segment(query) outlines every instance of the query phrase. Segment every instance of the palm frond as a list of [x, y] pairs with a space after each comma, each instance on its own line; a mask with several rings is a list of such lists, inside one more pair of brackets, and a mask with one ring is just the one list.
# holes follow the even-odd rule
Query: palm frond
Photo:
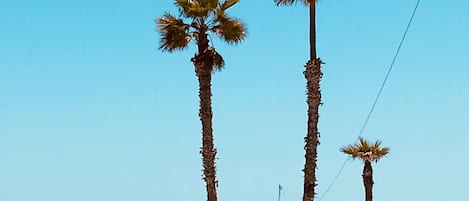
[[[160, 49], [170, 52], [186, 48], [191, 39], [197, 40], [200, 49], [200, 43], [205, 43], [201, 46], [208, 46], [208, 40], [204, 37], [208, 31], [215, 34], [228, 43], [233, 44], [239, 43], [246, 38], [247, 30], [244, 24], [240, 20], [230, 17], [225, 14], [226, 10], [236, 4], [241, 0], [225, 0], [221, 1], [217, 0], [175, 0], [175, 4], [178, 8], [182, 18], [187, 18], [193, 21], [189, 24], [185, 24], [182, 19], [177, 18], [167, 12], [163, 17], [157, 19], [158, 29], [162, 36]], [[197, 53], [205, 59], [207, 55], [213, 64], [214, 70], [220, 70], [224, 65], [224, 59], [212, 46], [205, 51]]]
[[300, 2], [304, 4], [305, 5], [309, 5], [310, 3], [314, 3], [318, 1], [316, 0], [274, 0], [274, 1], [277, 6], [282, 5], [292, 5], [292, 4]]
[[359, 139], [360, 143], [360, 149], [365, 152], [369, 150], [369, 145], [367, 141], [362, 137], [360, 135]]
[[160, 50], [172, 52], [175, 50], [181, 50], [186, 48], [192, 37], [190, 36], [189, 31], [190, 25], [184, 23], [182, 19], [179, 19], [172, 15], [167, 13], [162, 17], [157, 19], [156, 22], [158, 25], [158, 31], [162, 35], [161, 39], [161, 43]]
[[356, 158], [359, 156], [358, 151], [359, 153], [359, 149], [354, 145], [349, 145], [344, 147], [343, 147], [339, 150], [342, 152], [349, 155], [353, 158], [355, 159]]
[[219, 9], [215, 15], [215, 19], [214, 20], [217, 24], [211, 28], [211, 31], [228, 43], [232, 44], [236, 44], [242, 41], [246, 38], [247, 34], [247, 30], [245, 26], [241, 20], [235, 19], [230, 17], [225, 14], [224, 10], [220, 9]]
[[213, 58], [213, 63], [215, 70], [221, 70], [225, 64], [223, 57], [214, 49], [216, 48], [210, 48], [211, 54]]
[[292, 5], [294, 3], [298, 1], [296, 0], [274, 0], [274, 1], [277, 6], [282, 5]]
[[239, 0], [228, 0], [224, 1], [221, 5], [220, 3], [220, 8], [223, 10], [225, 10], [229, 8], [239, 2]]
[[374, 161], [376, 162], [383, 157], [389, 153], [389, 148], [387, 147], [380, 147], [381, 145], [381, 141], [377, 140], [375, 143], [371, 143], [367, 141], [362, 137], [359, 138], [359, 143], [346, 146], [341, 148], [340, 151], [351, 156], [353, 158], [359, 158], [365, 161]]
[[218, 0], [176, 0], [175, 3], [177, 7], [178, 7], [180, 12], [183, 16], [193, 18], [202, 17], [206, 17], [208, 16], [210, 12], [212, 12], [216, 10], [218, 4]]
[[199, 0], [200, 4], [204, 7], [209, 8], [212, 10], [215, 10], [217, 7], [219, 3], [219, 0]]

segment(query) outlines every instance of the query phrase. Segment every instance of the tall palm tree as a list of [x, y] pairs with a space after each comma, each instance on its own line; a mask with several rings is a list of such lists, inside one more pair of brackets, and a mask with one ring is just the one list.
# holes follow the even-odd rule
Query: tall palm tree
[[321, 67], [322, 61], [316, 56], [316, 26], [315, 22], [316, 10], [316, 4], [317, 0], [273, 0], [278, 5], [291, 5], [297, 2], [301, 2], [309, 6], [309, 14], [310, 30], [309, 34], [310, 44], [310, 57], [308, 62], [306, 63], [305, 68], [304, 75], [307, 82], [306, 86], [307, 88], [307, 99], [308, 111], [307, 134], [305, 138], [305, 165], [303, 170], [304, 172], [304, 184], [303, 201], [313, 201], [315, 195], [316, 179], [317, 147], [319, 143], [319, 133], [317, 128], [319, 117], [319, 105], [321, 104], [320, 81], [322, 76]]
[[389, 153], [389, 147], [381, 147], [381, 141], [377, 140], [375, 143], [371, 143], [365, 140], [364, 138], [360, 137], [359, 139], [359, 143], [346, 146], [341, 148], [340, 151], [351, 156], [353, 159], [358, 158], [364, 161], [364, 167], [362, 176], [365, 190], [365, 201], [372, 201], [372, 188], [374, 183], [373, 180], [373, 172], [371, 162], [376, 162], [380, 159], [385, 156]]
[[[202, 125], [202, 147], [200, 152], [203, 158], [204, 176], [204, 180], [206, 184], [207, 196], [207, 201], [217, 201], [217, 195], [216, 189], [217, 185], [215, 165], [215, 160], [217, 151], [214, 145], [212, 129], [211, 84], [211, 77], [213, 72], [221, 69], [224, 65], [224, 61], [222, 57], [209, 43], [208, 33], [216, 35], [229, 44], [236, 44], [244, 40], [246, 36], [246, 30], [245, 26], [240, 20], [230, 17], [225, 11], [239, 2], [239, 0], [226, 0], [222, 2], [215, 0], [176, 0], [175, 4], [179, 10], [181, 19], [168, 13], [157, 19], [158, 31], [162, 35], [160, 50], [171, 52], [185, 49], [189, 44], [191, 40], [195, 40], [198, 50], [194, 57], [191, 59], [195, 68], [195, 72], [199, 82], [199, 92], [200, 104], [199, 115]], [[185, 23], [183, 19], [189, 20], [189, 23]]]

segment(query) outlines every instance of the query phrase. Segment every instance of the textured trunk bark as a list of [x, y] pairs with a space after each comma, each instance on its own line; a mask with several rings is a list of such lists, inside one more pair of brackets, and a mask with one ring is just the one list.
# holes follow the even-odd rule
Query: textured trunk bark
[[319, 141], [319, 133], [317, 128], [319, 117], [318, 109], [321, 103], [320, 82], [322, 76], [321, 67], [321, 60], [316, 57], [316, 43], [315, 20], [315, 1], [312, 1], [309, 6], [310, 10], [310, 59], [305, 66], [304, 76], [307, 81], [306, 88], [307, 86], [307, 99], [308, 111], [307, 134], [305, 138], [305, 155], [304, 178], [304, 188], [303, 201], [313, 201], [315, 197], [316, 178], [317, 148]]
[[202, 144], [201, 153], [203, 158], [204, 174], [204, 179], [206, 183], [207, 196], [208, 201], [217, 201], [216, 183], [217, 183], [216, 179], [215, 160], [216, 150], [214, 146], [213, 138], [212, 123], [211, 92], [211, 71], [208, 71], [201, 66], [198, 74], [200, 105], [199, 116], [202, 123]]
[[307, 135], [305, 138], [305, 151], [304, 184], [304, 190], [303, 201], [313, 201], [315, 194], [316, 179], [317, 147], [319, 143], [319, 133], [317, 127], [319, 116], [318, 112], [321, 99], [320, 86], [320, 82], [322, 75], [321, 68], [321, 63], [320, 59], [315, 59], [311, 62], [310, 60], [306, 65], [306, 70], [304, 71], [305, 77], [307, 81], [307, 92], [308, 116]]
[[365, 201], [372, 201], [372, 188], [374, 183], [373, 180], [372, 176], [373, 174], [372, 166], [370, 161], [365, 160], [364, 168], [362, 178], [363, 176], [363, 180], [365, 191]]
[[203, 158], [204, 176], [204, 180], [206, 184], [207, 196], [207, 201], [217, 201], [217, 193], [216, 189], [217, 185], [216, 175], [215, 160], [217, 151], [214, 144], [212, 125], [211, 88], [211, 78], [213, 66], [213, 58], [209, 51], [207, 51], [208, 43], [207, 35], [203, 32], [199, 35], [198, 46], [198, 54], [193, 59], [195, 70], [199, 83], [199, 90], [200, 106], [199, 115], [202, 125], [202, 147], [200, 152]]

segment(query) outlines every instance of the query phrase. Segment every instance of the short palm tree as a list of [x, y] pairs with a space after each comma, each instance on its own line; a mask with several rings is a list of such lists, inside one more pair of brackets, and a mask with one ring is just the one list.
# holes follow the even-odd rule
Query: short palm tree
[[358, 158], [364, 161], [364, 167], [362, 176], [365, 190], [365, 201], [372, 201], [372, 197], [373, 177], [373, 172], [371, 162], [376, 162], [380, 159], [385, 156], [389, 153], [389, 147], [381, 147], [381, 141], [377, 140], [374, 144], [367, 141], [362, 137], [359, 138], [359, 143], [346, 146], [341, 148], [340, 151], [351, 156], [353, 159]]
[[310, 56], [309, 60], [306, 64], [304, 74], [306, 80], [307, 96], [307, 101], [308, 109], [307, 113], [308, 117], [307, 128], [307, 134], [305, 138], [305, 163], [303, 171], [304, 171], [304, 184], [303, 201], [313, 201], [315, 195], [316, 179], [317, 147], [319, 143], [319, 134], [317, 125], [319, 120], [319, 107], [321, 103], [320, 82], [322, 76], [321, 67], [322, 61], [317, 57], [316, 48], [316, 25], [315, 21], [317, 0], [273, 0], [278, 5], [291, 5], [298, 2], [302, 2], [309, 7], [309, 26]]
[[[175, 4], [179, 10], [181, 18], [172, 15], [168, 13], [157, 19], [158, 31], [161, 35], [161, 44], [160, 49], [164, 51], [172, 52], [176, 50], [182, 50], [186, 48], [193, 39], [197, 43], [198, 51], [191, 60], [195, 67], [195, 72], [199, 82], [199, 90], [200, 106], [199, 115], [202, 125], [202, 147], [200, 153], [202, 154], [204, 171], [204, 180], [206, 184], [207, 196], [207, 201], [217, 201], [217, 196], [216, 189], [217, 185], [215, 165], [216, 151], [213, 140], [212, 124], [211, 89], [211, 77], [213, 72], [221, 69], [224, 65], [224, 61], [221, 55], [216, 51], [214, 47], [209, 45], [209, 34], [211, 33], [218, 36], [223, 40], [230, 44], [235, 44], [244, 40], [246, 36], [246, 29], [244, 24], [239, 20], [231, 17], [226, 14], [226, 10], [240, 1], [238, 0], [226, 0], [222, 2], [215, 0], [176, 0]], [[185, 18], [189, 23], [184, 22]]]

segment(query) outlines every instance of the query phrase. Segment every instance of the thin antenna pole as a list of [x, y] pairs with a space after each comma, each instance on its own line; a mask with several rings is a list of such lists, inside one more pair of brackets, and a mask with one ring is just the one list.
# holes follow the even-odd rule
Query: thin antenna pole
[[278, 201], [280, 201], [281, 193], [282, 187], [279, 183], [279, 187], [278, 185], [279, 188], [278, 195]]

